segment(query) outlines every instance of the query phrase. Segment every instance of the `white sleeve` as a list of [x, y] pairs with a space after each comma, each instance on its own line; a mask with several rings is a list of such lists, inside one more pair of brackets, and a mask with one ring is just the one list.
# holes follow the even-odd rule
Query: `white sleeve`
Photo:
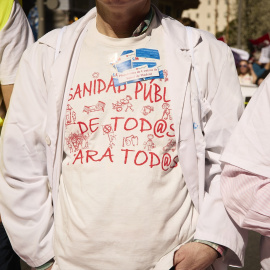
[[205, 194], [196, 230], [195, 239], [210, 241], [229, 248], [225, 260], [227, 263], [240, 266], [243, 262], [245, 243], [245, 233], [240, 230], [232, 221], [228, 215], [223, 204], [220, 189], [220, 181], [221, 167], [220, 156], [232, 133], [243, 111], [243, 102], [234, 62], [231, 51], [228, 47], [226, 50], [221, 50], [220, 53], [226, 53], [225, 61], [221, 63], [215, 60], [215, 64], [222, 65], [215, 91], [210, 90], [212, 97], [210, 102], [211, 106], [211, 111], [207, 116], [206, 124], [204, 129], [206, 145], [205, 187]]
[[248, 105], [228, 144], [222, 156], [222, 161], [259, 175], [270, 178], [270, 145], [269, 141], [270, 129], [269, 121], [270, 113], [270, 76], [268, 76], [254, 95]]
[[[21, 60], [12, 96], [10, 105], [4, 125], [1, 138], [0, 159], [0, 210], [3, 222], [13, 248], [18, 255], [31, 266], [40, 266], [55, 256], [52, 243], [53, 239], [53, 224], [54, 220], [53, 215], [52, 196], [49, 188], [48, 181], [45, 134], [45, 130], [47, 121], [47, 102], [46, 81], [48, 81], [48, 74], [42, 69], [53, 61], [54, 54], [48, 54], [48, 50], [45, 45], [36, 43], [26, 50]], [[45, 64], [45, 58], [51, 59]]]
[[15, 79], [20, 59], [27, 46], [31, 45], [34, 41], [32, 31], [29, 25], [26, 17], [19, 3], [14, 1], [11, 13], [9, 18], [5, 26], [0, 32], [0, 83], [3, 85], [14, 84]]

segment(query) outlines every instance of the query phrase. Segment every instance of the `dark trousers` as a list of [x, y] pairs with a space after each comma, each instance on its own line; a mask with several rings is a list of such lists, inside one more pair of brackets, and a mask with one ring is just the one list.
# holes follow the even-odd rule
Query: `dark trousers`
[[5, 230], [3, 225], [0, 221], [0, 270], [20, 270], [20, 260], [18, 256], [13, 250]]

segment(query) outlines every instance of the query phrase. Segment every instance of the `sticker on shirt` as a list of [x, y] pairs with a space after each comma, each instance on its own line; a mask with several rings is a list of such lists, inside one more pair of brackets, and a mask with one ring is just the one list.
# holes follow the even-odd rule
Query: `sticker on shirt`
[[118, 72], [117, 75], [120, 84], [121, 83], [135, 81], [141, 79], [145, 79], [159, 76], [159, 69], [156, 67], [150, 68], [146, 65], [143, 66], [139, 68], [134, 68], [126, 70], [122, 72]]
[[131, 50], [126, 50], [121, 53], [120, 57], [114, 62], [110, 62], [114, 70], [113, 74], [113, 78], [115, 87], [127, 84], [134, 83], [139, 81], [157, 79], [164, 79], [164, 75], [162, 67], [160, 63], [160, 55], [158, 50], [145, 48], [140, 48], [135, 51]]
[[136, 57], [148, 58], [152, 59], [156, 59], [160, 60], [160, 58], [159, 51], [154, 49], [140, 48], [142, 49], [137, 49], [136, 52]]

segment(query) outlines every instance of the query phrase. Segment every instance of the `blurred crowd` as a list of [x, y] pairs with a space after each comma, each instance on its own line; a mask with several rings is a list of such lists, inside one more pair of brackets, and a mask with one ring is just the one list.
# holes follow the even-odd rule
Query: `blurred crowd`
[[236, 62], [239, 80], [241, 85], [255, 85], [259, 86], [267, 76], [269, 74], [270, 70], [270, 64], [269, 60], [268, 62], [261, 61], [262, 57], [261, 53], [260, 51], [256, 51], [248, 60], [244, 59], [240, 60], [238, 63]]
[[[240, 84], [246, 86], [251, 85], [256, 86], [260, 86], [260, 85], [270, 72], [270, 38], [268, 34], [265, 35], [255, 40], [249, 40], [251, 53], [248, 52], [241, 49], [231, 48], [234, 56]], [[186, 17], [178, 19], [183, 25], [198, 28], [200, 28], [196, 21]], [[218, 39], [223, 41], [223, 39]]]

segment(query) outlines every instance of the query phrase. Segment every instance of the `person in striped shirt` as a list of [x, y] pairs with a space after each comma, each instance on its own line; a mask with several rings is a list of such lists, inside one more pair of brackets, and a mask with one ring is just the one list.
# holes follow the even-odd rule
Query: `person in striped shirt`
[[262, 270], [270, 270], [270, 205], [269, 201], [270, 197], [270, 142], [269, 144], [270, 130], [269, 118], [270, 112], [270, 76], [268, 76], [252, 98], [223, 153], [221, 160], [225, 163], [221, 178], [221, 190], [225, 207], [233, 219], [240, 227], [260, 233], [262, 235], [260, 247], [261, 263]]

